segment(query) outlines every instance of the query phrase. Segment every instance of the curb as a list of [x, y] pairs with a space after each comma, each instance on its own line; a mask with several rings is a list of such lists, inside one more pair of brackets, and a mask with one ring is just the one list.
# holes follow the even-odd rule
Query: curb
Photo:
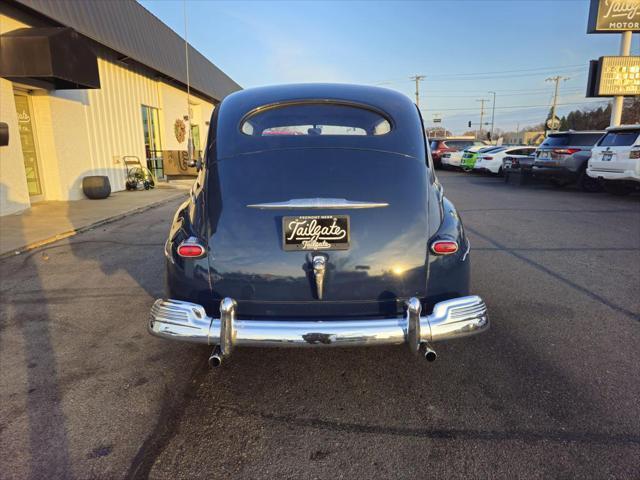
[[109, 217], [103, 218], [92, 223], [78, 228], [62, 232], [50, 237], [26, 245], [0, 254], [0, 261], [7, 258], [17, 256], [28, 251], [36, 249], [40, 247], [93, 229], [119, 220], [128, 216], [140, 213], [159, 206], [187, 195], [186, 191], [178, 194], [138, 207], [117, 214]]

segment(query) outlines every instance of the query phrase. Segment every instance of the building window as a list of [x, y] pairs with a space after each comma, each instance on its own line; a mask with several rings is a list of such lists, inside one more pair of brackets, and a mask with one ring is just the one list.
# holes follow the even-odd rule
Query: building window
[[162, 157], [162, 151], [160, 131], [159, 110], [153, 107], [142, 105], [142, 116], [147, 167], [152, 171], [157, 178], [163, 178], [164, 176]]

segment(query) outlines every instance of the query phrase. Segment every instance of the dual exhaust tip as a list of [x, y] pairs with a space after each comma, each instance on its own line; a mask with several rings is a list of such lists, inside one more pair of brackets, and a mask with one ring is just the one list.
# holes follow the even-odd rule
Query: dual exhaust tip
[[[221, 352], [220, 346], [215, 346], [208, 360], [209, 366], [213, 369], [218, 368], [222, 366], [222, 360], [223, 356]], [[437, 358], [437, 354], [428, 344], [424, 343], [421, 346], [421, 353], [427, 362], [434, 362]]]
[[425, 343], [421, 344], [421, 352], [420, 352], [424, 357], [426, 361], [431, 362], [429, 363], [434, 362], [437, 358], [437, 354], [428, 344]]
[[219, 345], [217, 345], [213, 350], [208, 360], [209, 366], [212, 368], [217, 368], [221, 366], [222, 364], [222, 360], [223, 356]]

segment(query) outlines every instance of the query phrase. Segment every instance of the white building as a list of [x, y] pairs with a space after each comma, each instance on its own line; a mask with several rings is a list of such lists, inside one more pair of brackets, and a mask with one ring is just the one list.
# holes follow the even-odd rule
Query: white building
[[113, 191], [124, 189], [124, 156], [138, 157], [142, 163], [158, 167], [157, 174], [164, 177], [169, 155], [176, 157], [187, 150], [185, 131], [190, 121], [195, 151], [204, 149], [211, 113], [222, 98], [241, 87], [189, 45], [189, 71], [190, 95], [187, 101], [187, 82], [184, 40], [134, 0], [114, 2], [86, 2], [63, 0], [2, 0], [0, 7], [0, 121], [9, 124], [10, 144], [0, 148], [0, 216], [19, 212], [29, 208], [34, 202], [54, 200], [65, 201], [84, 198], [81, 186], [82, 178], [89, 175], [108, 175]]

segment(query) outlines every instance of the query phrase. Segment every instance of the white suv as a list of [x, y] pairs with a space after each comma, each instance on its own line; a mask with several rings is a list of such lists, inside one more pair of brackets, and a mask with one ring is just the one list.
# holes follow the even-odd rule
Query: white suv
[[587, 174], [591, 177], [596, 178], [603, 182], [604, 189], [615, 194], [627, 194], [640, 187], [640, 125], [628, 125], [626, 126], [610, 127], [606, 129], [606, 133], [593, 148], [588, 165]]
[[503, 161], [506, 156], [519, 158], [523, 157], [527, 157], [535, 152], [536, 147], [518, 146], [513, 146], [511, 147], [503, 147], [490, 151], [482, 153], [479, 153], [474, 166], [473, 169], [477, 171], [486, 171], [495, 174], [502, 174]]

